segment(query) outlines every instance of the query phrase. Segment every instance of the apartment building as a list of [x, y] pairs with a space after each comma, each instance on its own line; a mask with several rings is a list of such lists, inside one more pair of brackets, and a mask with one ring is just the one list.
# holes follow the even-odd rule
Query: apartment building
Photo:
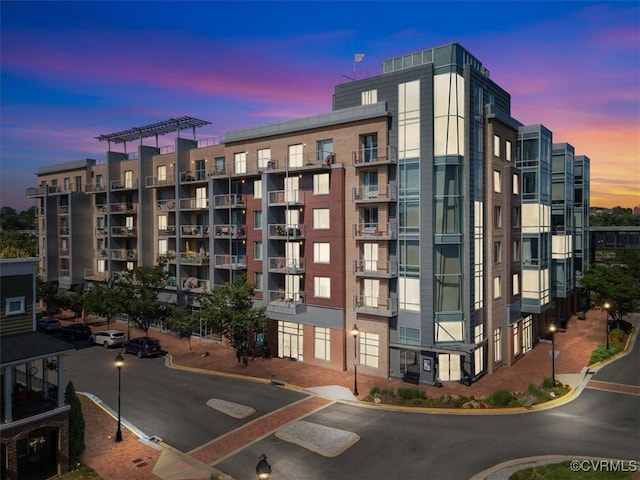
[[[195, 131], [209, 122], [187, 117], [96, 137], [108, 143], [106, 161], [49, 167], [37, 174], [42, 185], [27, 194], [37, 199], [41, 214], [42, 274], [53, 280], [68, 270], [71, 281], [91, 281], [154, 262], [160, 257], [168, 259], [169, 282], [160, 300], [198, 307], [196, 293], [233, 279], [242, 271], [257, 287], [255, 303], [266, 306], [271, 322], [265, 338], [276, 355], [335, 369], [354, 369], [379, 377], [411, 375], [424, 383], [458, 380], [468, 382], [516, 361], [544, 335], [555, 314], [554, 295], [571, 298], [575, 289], [574, 235], [552, 238], [552, 205], [552, 133], [541, 125], [525, 126], [510, 116], [510, 95], [490, 79], [489, 70], [459, 44], [449, 44], [384, 61], [381, 74], [348, 75], [335, 87], [332, 112], [258, 127], [227, 132], [223, 138], [196, 141]], [[83, 193], [65, 195], [83, 213], [78, 223], [62, 214], [65, 196], [51, 187], [79, 177], [85, 181]], [[87, 244], [88, 257], [71, 255], [67, 264], [55, 257], [65, 236], [61, 226], [64, 219], [72, 223], [68, 245]], [[584, 162], [580, 184], [583, 198], [588, 199], [588, 158], [569, 156], [565, 163]], [[575, 221], [573, 190], [561, 207], [565, 225]], [[554, 171], [554, 180], [573, 187], [576, 178]], [[158, 137], [176, 133], [174, 145], [159, 147]], [[566, 301], [557, 308], [565, 316], [576, 302]], [[201, 336], [216, 339], [216, 333], [202, 329]], [[193, 138], [183, 138], [182, 131], [193, 130]], [[127, 145], [133, 143], [138, 150], [127, 154]], [[143, 144], [155, 137], [155, 147]], [[564, 268], [562, 278], [551, 274]], [[582, 243], [584, 258], [589, 244]]]

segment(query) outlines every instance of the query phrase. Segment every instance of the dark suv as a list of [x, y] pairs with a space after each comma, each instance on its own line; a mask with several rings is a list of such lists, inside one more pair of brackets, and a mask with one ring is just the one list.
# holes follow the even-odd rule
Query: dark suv
[[70, 324], [61, 328], [60, 332], [63, 337], [73, 339], [71, 340], [82, 339], [87, 339], [91, 336], [92, 332], [89, 326], [85, 324], [77, 323], [73, 323], [75, 324]]
[[43, 318], [37, 320], [37, 330], [44, 333], [56, 333], [60, 331], [61, 327], [61, 323], [57, 319], [53, 318]]
[[122, 349], [123, 353], [135, 353], [139, 358], [158, 355], [161, 353], [161, 347], [158, 339], [150, 337], [140, 337], [131, 339], [124, 344]]

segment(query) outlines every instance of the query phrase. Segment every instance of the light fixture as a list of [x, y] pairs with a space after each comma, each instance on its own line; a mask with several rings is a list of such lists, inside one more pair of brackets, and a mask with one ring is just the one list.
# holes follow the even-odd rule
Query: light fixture
[[118, 422], [116, 436], [116, 442], [122, 442], [121, 419], [121, 371], [124, 364], [124, 358], [120, 351], [115, 358], [114, 363], [118, 370]]
[[552, 348], [551, 352], [552, 364], [552, 379], [553, 385], [555, 388], [556, 383], [555, 382], [555, 359], [556, 355], [555, 346], [555, 333], [557, 329], [556, 325], [553, 321], [549, 327], [549, 331], [551, 332], [552, 340]]
[[352, 329], [351, 333], [354, 339], [354, 357], [353, 361], [354, 371], [354, 388], [353, 392], [356, 397], [358, 395], [357, 378], [357, 367], [358, 363], [357, 348], [357, 338], [359, 333], [359, 329], [355, 323]]
[[267, 456], [264, 454], [262, 454], [258, 463], [256, 466], [256, 472], [258, 479], [262, 480], [266, 480], [270, 478], [271, 472], [271, 467], [267, 461]]

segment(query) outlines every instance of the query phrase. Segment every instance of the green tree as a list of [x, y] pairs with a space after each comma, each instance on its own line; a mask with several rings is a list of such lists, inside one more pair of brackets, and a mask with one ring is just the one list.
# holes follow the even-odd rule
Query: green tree
[[33, 235], [12, 230], [3, 230], [0, 233], [0, 250], [2, 258], [20, 258], [33, 257], [37, 256], [37, 237]]
[[181, 305], [179, 306], [172, 306], [169, 314], [166, 319], [166, 322], [169, 329], [177, 333], [182, 337], [187, 337], [189, 349], [190, 353], [192, 350], [191, 339], [193, 332], [199, 328], [199, 319], [191, 312], [191, 308], [186, 305]]
[[35, 206], [31, 207], [27, 210], [23, 211], [18, 214], [14, 208], [5, 206], [5, 207], [0, 208], [0, 229], [4, 231], [7, 230], [32, 230], [36, 228], [36, 210]]
[[46, 315], [51, 315], [57, 312], [60, 305], [60, 298], [58, 294], [58, 281], [45, 281], [37, 276], [36, 281], [37, 298], [44, 303]]
[[84, 284], [80, 284], [78, 285], [74, 285], [72, 289], [67, 293], [62, 296], [62, 303], [64, 308], [71, 310], [74, 314], [74, 319], [82, 316], [84, 309], [84, 299], [85, 293]]
[[75, 391], [73, 383], [69, 381], [65, 389], [64, 400], [66, 404], [70, 406], [69, 425], [69, 455], [70, 467], [72, 468], [80, 461], [80, 456], [85, 449], [84, 437], [85, 429], [85, 421], [83, 416], [81, 403]]
[[159, 290], [166, 284], [167, 276], [163, 262], [155, 266], [139, 266], [130, 271], [124, 272], [116, 278], [116, 284], [123, 290], [126, 300], [122, 306], [123, 312], [127, 314], [130, 321], [132, 321], [147, 334], [152, 322], [162, 316], [163, 312], [160, 304], [157, 299]]
[[218, 327], [222, 335], [230, 346], [235, 350], [239, 363], [248, 354], [250, 334], [264, 331], [268, 322], [268, 318], [266, 314], [266, 307], [254, 307], [252, 299], [255, 289], [252, 284], [247, 283], [245, 275], [241, 275], [232, 283], [226, 283], [220, 286], [216, 286], [213, 290], [200, 296], [199, 301], [201, 307], [200, 314], [204, 321], [212, 328]]
[[106, 318], [108, 329], [114, 315], [124, 311], [125, 291], [112, 279], [108, 279], [104, 281], [93, 283], [89, 289], [85, 292], [84, 299], [84, 309], [88, 312]]

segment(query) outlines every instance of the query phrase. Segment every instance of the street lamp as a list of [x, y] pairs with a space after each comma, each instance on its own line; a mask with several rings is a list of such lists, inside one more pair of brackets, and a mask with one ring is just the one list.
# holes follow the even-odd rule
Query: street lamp
[[605, 330], [606, 336], [606, 349], [608, 352], [609, 348], [609, 310], [611, 306], [609, 302], [606, 302], [604, 305], [606, 312]]
[[354, 368], [354, 388], [353, 392], [356, 397], [358, 395], [357, 378], [357, 366], [358, 362], [357, 351], [357, 338], [359, 333], [359, 329], [355, 323], [352, 329], [351, 333], [354, 339], [354, 358], [353, 362]]
[[124, 363], [124, 358], [120, 351], [114, 361], [116, 366], [118, 370], [118, 423], [116, 435], [116, 442], [122, 442], [121, 419], [121, 370]]
[[549, 330], [551, 332], [552, 348], [551, 354], [552, 360], [552, 379], [554, 388], [556, 384], [555, 379], [555, 354], [556, 356], [555, 347], [555, 337], [556, 327], [555, 323], [552, 322], [550, 325]]
[[271, 472], [271, 468], [268, 462], [267, 463], [267, 458], [265, 454], [262, 454], [258, 463], [256, 467], [256, 472], [258, 479], [262, 480], [266, 480], [270, 478]]

